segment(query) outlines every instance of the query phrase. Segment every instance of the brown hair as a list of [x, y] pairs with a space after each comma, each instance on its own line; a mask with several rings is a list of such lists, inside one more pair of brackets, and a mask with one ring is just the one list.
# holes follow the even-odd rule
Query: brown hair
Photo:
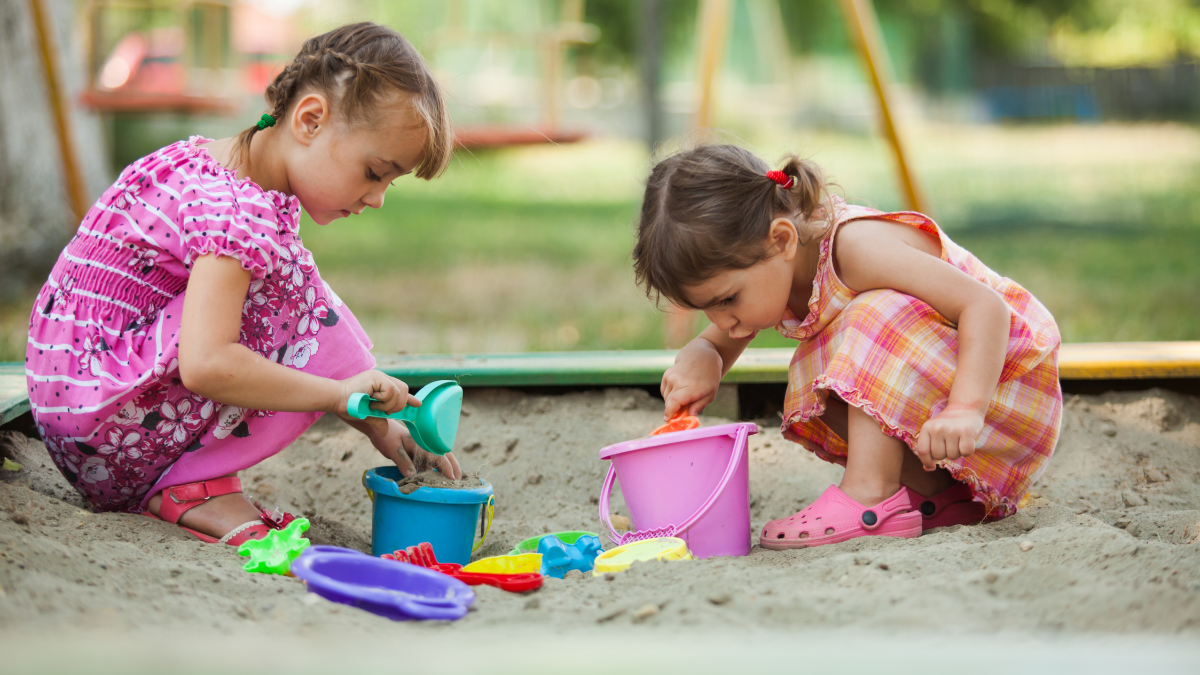
[[753, 153], [733, 145], [715, 143], [680, 152], [660, 161], [649, 175], [637, 226], [637, 240], [632, 253], [636, 282], [656, 301], [664, 297], [679, 305], [693, 308], [682, 289], [703, 282], [723, 270], [748, 268], [767, 258], [770, 251], [767, 242], [770, 224], [780, 213], [794, 218], [803, 243], [825, 237], [830, 229], [828, 220], [833, 211], [825, 181], [817, 165], [792, 155], [785, 156], [781, 172], [793, 178], [792, 188], [786, 189], [766, 175], [770, 167]]
[[[316, 89], [329, 97], [335, 110], [351, 123], [369, 123], [375, 119], [381, 102], [391, 93], [400, 92], [409, 95], [408, 102], [421, 118], [428, 130], [422, 157], [414, 172], [416, 176], [428, 180], [438, 176], [446, 169], [453, 149], [454, 137], [443, 93], [416, 49], [395, 30], [369, 22], [362, 22], [341, 27], [306, 41], [295, 59], [277, 75], [264, 94], [272, 117], [282, 122], [296, 98], [310, 89]], [[238, 164], [248, 159], [251, 139], [259, 130], [257, 125], [239, 133], [236, 150]]]

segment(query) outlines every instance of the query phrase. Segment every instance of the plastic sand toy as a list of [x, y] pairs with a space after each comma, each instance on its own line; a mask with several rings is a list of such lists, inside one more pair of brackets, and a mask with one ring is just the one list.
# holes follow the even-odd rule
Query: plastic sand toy
[[442, 573], [469, 585], [488, 585], [512, 592], [522, 592], [536, 589], [543, 585], [544, 577], [537, 573], [504, 574], [488, 573], [471, 573], [463, 571], [462, 566], [454, 563], [439, 563], [434, 554], [432, 546], [425, 542], [415, 546], [411, 546], [404, 550], [398, 550], [391, 554], [383, 554], [382, 559], [417, 565]]
[[526, 553], [517, 555], [496, 556], [481, 559], [461, 568], [463, 573], [501, 574], [507, 575], [514, 574], [540, 574], [540, 568], [542, 564], [542, 555], [538, 553]]
[[[429, 541], [441, 560], [462, 565], [469, 563], [471, 554], [483, 544], [491, 525], [495, 501], [492, 486], [476, 477], [479, 487], [454, 489], [422, 486], [407, 494], [401, 492], [398, 482], [404, 479], [394, 465], [369, 469], [364, 473], [363, 484], [372, 496], [372, 555], [378, 556]], [[480, 538], [475, 541], [475, 529], [478, 525]]]
[[563, 579], [568, 571], [575, 569], [585, 572], [590, 571], [594, 560], [601, 551], [601, 545], [598, 533], [582, 531], [567, 531], [536, 536], [522, 541], [510, 552], [509, 556], [532, 552], [542, 553], [542, 561], [540, 572], [544, 575]]
[[371, 409], [370, 404], [377, 401], [362, 393], [353, 394], [348, 398], [347, 411], [350, 416], [357, 419], [372, 417], [395, 419], [405, 424], [413, 438], [420, 447], [436, 455], [445, 455], [452, 450], [457, 434], [463, 396], [463, 389], [454, 381], [442, 380], [428, 383], [414, 395], [421, 402], [421, 406], [408, 406], [398, 412], [390, 414]]
[[328, 550], [335, 547], [319, 547], [323, 550], [307, 551], [292, 564], [292, 574], [306, 582], [308, 590], [328, 600], [352, 606], [394, 620], [456, 620], [466, 615], [476, 596], [464, 583], [439, 572], [414, 565], [383, 560], [348, 549]]
[[[600, 519], [610, 540], [618, 546], [635, 541], [664, 537], [676, 537], [684, 540], [689, 550], [699, 558], [746, 555], [750, 552], [749, 463], [748, 437], [759, 429], [754, 423], [734, 423], [676, 432], [614, 444], [601, 449], [598, 457], [612, 462], [597, 501]], [[638, 529], [619, 534], [611, 521], [610, 498], [618, 478], [632, 525]]]
[[542, 538], [538, 545], [538, 551], [543, 557], [541, 570], [543, 574], [556, 578], [564, 578], [567, 572], [575, 570], [585, 573], [592, 570], [595, 560], [602, 551], [599, 536], [582, 536], [569, 545], [556, 536], [549, 535]]
[[651, 432], [649, 436], [655, 436], [663, 434], [689, 430], [698, 428], [700, 423], [697, 417], [686, 414], [686, 410], [680, 410], [671, 420]]
[[297, 518], [281, 530], [270, 530], [263, 539], [246, 541], [238, 547], [238, 553], [242, 556], [249, 556], [251, 560], [244, 565], [245, 571], [274, 574], [288, 575], [292, 564], [312, 543], [301, 534], [311, 526], [306, 518]]
[[593, 572], [594, 576], [625, 571], [635, 562], [654, 560], [666, 561], [685, 560], [692, 560], [693, 557], [686, 544], [682, 539], [671, 537], [662, 537], [653, 539], [633, 542], [604, 552], [596, 558]]
[[509, 552], [508, 556], [514, 556], [526, 553], [537, 552], [540, 541], [545, 538], [552, 536], [556, 537], [565, 544], [569, 545], [573, 545], [582, 537], [589, 536], [599, 538], [599, 534], [595, 532], [581, 531], [564, 531], [553, 533], [540, 535], [523, 540]]

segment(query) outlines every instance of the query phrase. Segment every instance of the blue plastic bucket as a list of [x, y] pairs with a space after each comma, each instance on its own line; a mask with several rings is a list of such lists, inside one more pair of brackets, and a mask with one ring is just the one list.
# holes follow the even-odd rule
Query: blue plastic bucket
[[[396, 482], [403, 478], [395, 466], [385, 466], [367, 470], [363, 476], [363, 484], [373, 499], [372, 555], [377, 556], [426, 542], [430, 543], [439, 562], [468, 565], [472, 553], [483, 541], [490, 526], [494, 501], [492, 486], [481, 479], [479, 488], [457, 489], [421, 487], [409, 494], [402, 494]], [[476, 523], [480, 524], [481, 537], [478, 544], [473, 544]], [[481, 510], [486, 504], [486, 512], [481, 520]]]

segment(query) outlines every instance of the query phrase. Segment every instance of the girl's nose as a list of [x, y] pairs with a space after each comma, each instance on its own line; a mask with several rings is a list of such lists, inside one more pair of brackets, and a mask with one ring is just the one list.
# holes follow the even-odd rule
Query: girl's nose
[[738, 323], [737, 319], [728, 314], [724, 313], [711, 312], [713, 313], [706, 313], [710, 321], [721, 331], [728, 332], [732, 330]]
[[376, 191], [371, 191], [362, 197], [361, 201], [367, 206], [376, 209], [383, 207], [385, 196], [385, 187]]

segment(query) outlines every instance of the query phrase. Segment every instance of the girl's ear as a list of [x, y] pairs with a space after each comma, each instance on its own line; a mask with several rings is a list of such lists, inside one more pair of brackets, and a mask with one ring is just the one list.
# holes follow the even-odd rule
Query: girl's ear
[[794, 222], [789, 218], [780, 216], [776, 218], [770, 223], [769, 236], [770, 243], [778, 253], [783, 255], [785, 261], [790, 262], [796, 255], [801, 244], [798, 230]]
[[297, 142], [307, 146], [312, 143], [325, 127], [329, 127], [331, 112], [328, 99], [321, 92], [309, 92], [299, 99], [293, 109], [290, 121], [292, 133]]

